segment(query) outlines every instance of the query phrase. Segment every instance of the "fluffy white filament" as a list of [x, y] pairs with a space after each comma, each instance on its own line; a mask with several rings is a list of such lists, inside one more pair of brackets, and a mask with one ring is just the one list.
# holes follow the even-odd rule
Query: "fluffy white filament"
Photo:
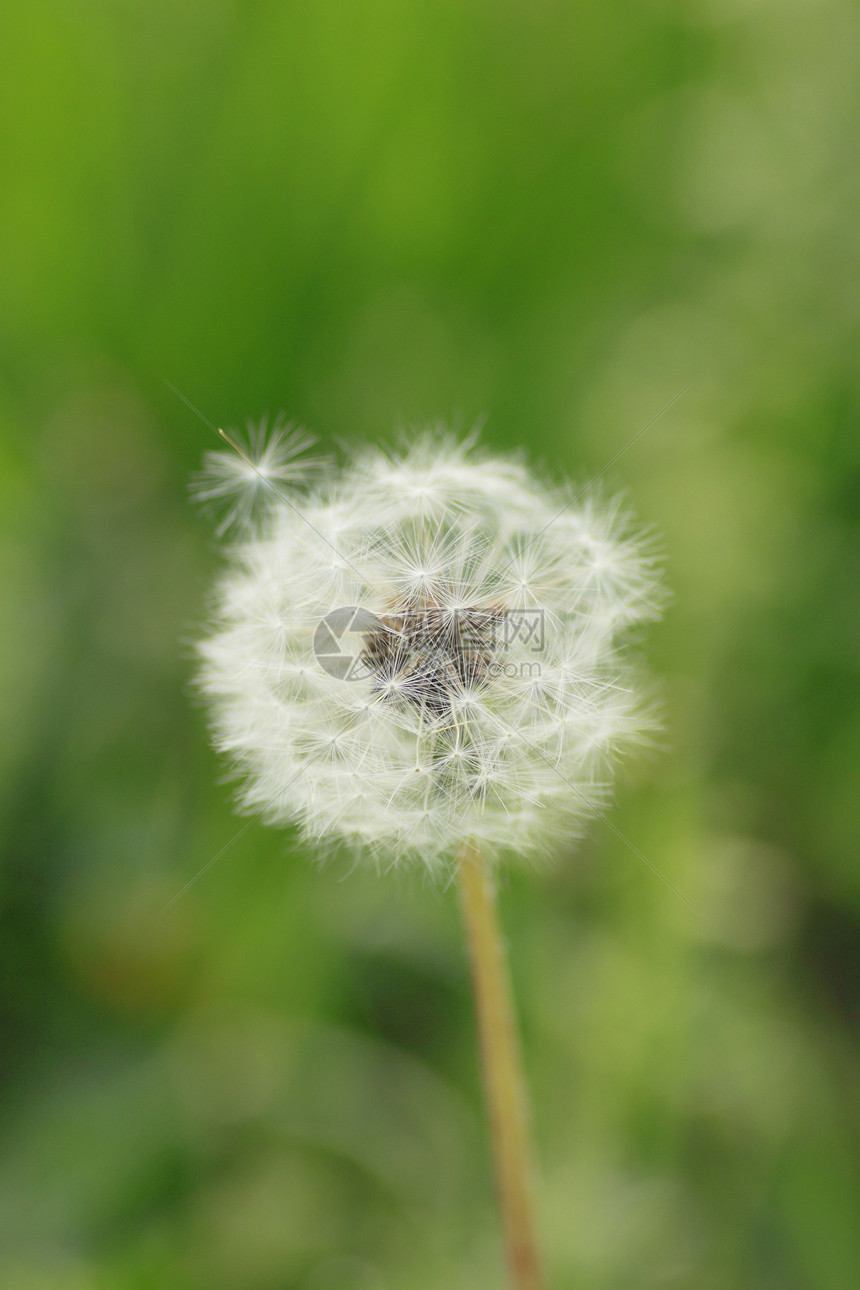
[[241, 773], [241, 805], [275, 824], [297, 823], [311, 841], [343, 841], [386, 862], [412, 856], [439, 870], [467, 837], [491, 852], [534, 853], [570, 840], [605, 798], [613, 756], [647, 727], [618, 650], [631, 626], [655, 614], [661, 597], [650, 554], [617, 505], [546, 488], [516, 460], [488, 456], [440, 431], [423, 433], [397, 453], [369, 447], [315, 481], [302, 479], [296, 439], [256, 443], [256, 457], [211, 453], [197, 491], [205, 500], [227, 498], [230, 518], [249, 524], [216, 588], [216, 630], [200, 644], [200, 686], [210, 700], [216, 743]]

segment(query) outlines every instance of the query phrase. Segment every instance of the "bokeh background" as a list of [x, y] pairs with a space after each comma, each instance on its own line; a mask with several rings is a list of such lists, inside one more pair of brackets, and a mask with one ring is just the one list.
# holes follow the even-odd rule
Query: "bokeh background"
[[188, 699], [189, 651], [218, 561], [209, 524], [186, 503], [186, 481], [214, 436], [164, 382], [166, 377], [219, 426], [283, 411], [333, 445], [440, 418], [466, 429], [485, 416], [484, 441], [582, 481], [601, 472], [662, 535], [673, 602], [647, 647], [665, 688], [666, 748], [625, 773], [612, 821], [696, 908], [690, 909], [604, 824], [544, 873], [511, 875], [500, 892], [524, 1033], [540, 1160], [539, 1207], [551, 1289], [828, 1290], [853, 1286], [860, 1262], [858, 1122], [860, 740], [858, 562], [858, 9], [847, 0], [708, 0], [562, 4], [561, 0], [319, 0], [315, 2], [11, 0], [0, 23], [0, 809], [3, 813], [1, 1283], [8, 1290], [486, 1290], [504, 1284], [456, 895], [411, 876], [317, 867], [292, 835], [237, 824], [200, 712]]

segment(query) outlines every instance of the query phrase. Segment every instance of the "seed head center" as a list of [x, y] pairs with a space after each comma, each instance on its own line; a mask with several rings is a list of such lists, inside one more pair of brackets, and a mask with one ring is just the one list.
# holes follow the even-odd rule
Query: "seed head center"
[[491, 664], [497, 655], [499, 627], [503, 612], [500, 608], [448, 607], [429, 601], [418, 606], [398, 607], [380, 616], [381, 626], [365, 634], [362, 661], [373, 676], [375, 685], [389, 700], [414, 705], [437, 716], [445, 716], [461, 704], [464, 694], [483, 688], [489, 679]]

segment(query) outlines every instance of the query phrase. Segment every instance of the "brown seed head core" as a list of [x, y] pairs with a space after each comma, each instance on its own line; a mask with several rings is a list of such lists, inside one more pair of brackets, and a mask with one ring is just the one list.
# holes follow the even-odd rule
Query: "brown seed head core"
[[463, 693], [484, 687], [489, 678], [491, 665], [498, 655], [499, 627], [505, 612], [499, 608], [444, 607], [432, 602], [421, 606], [399, 608], [378, 617], [382, 627], [365, 634], [361, 661], [374, 676], [375, 686], [391, 701], [413, 704], [437, 716], [447, 715]]

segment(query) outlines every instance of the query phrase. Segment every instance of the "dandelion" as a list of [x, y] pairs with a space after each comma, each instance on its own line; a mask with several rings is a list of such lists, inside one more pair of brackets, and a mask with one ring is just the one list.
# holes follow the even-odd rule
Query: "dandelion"
[[625, 747], [645, 737], [649, 723], [623, 652], [632, 628], [657, 614], [661, 598], [652, 555], [619, 504], [542, 483], [518, 459], [494, 457], [441, 431], [425, 431], [397, 450], [357, 450], [343, 468], [324, 471], [305, 454], [311, 438], [278, 425], [268, 441], [261, 432], [233, 453], [211, 452], [194, 487], [200, 501], [227, 507], [219, 530], [241, 528], [215, 593], [215, 630], [200, 643], [200, 688], [210, 702], [216, 746], [231, 760], [241, 780], [240, 806], [279, 826], [294, 823], [317, 848], [344, 845], [382, 867], [418, 862], [435, 875], [460, 875], [512, 1276], [520, 1290], [539, 1285], [528, 1189], [528, 1155], [518, 1062], [491, 880], [498, 861], [541, 856], [568, 845], [606, 801], [615, 760]]
[[313, 844], [343, 842], [384, 864], [415, 861], [444, 874], [465, 837], [486, 855], [539, 856], [574, 836], [607, 795], [611, 765], [623, 746], [643, 736], [643, 715], [618, 649], [631, 626], [653, 615], [659, 603], [652, 559], [617, 505], [577, 500], [537, 483], [517, 461], [490, 458], [441, 434], [425, 434], [401, 452], [360, 451], [343, 471], [309, 481], [299, 451], [310, 439], [296, 431], [246, 454], [211, 452], [195, 490], [201, 499], [227, 502], [227, 519], [252, 523], [229, 553], [231, 566], [216, 591], [217, 630], [201, 644], [201, 686], [211, 701], [216, 743], [243, 774], [242, 805], [276, 824], [296, 823]]

